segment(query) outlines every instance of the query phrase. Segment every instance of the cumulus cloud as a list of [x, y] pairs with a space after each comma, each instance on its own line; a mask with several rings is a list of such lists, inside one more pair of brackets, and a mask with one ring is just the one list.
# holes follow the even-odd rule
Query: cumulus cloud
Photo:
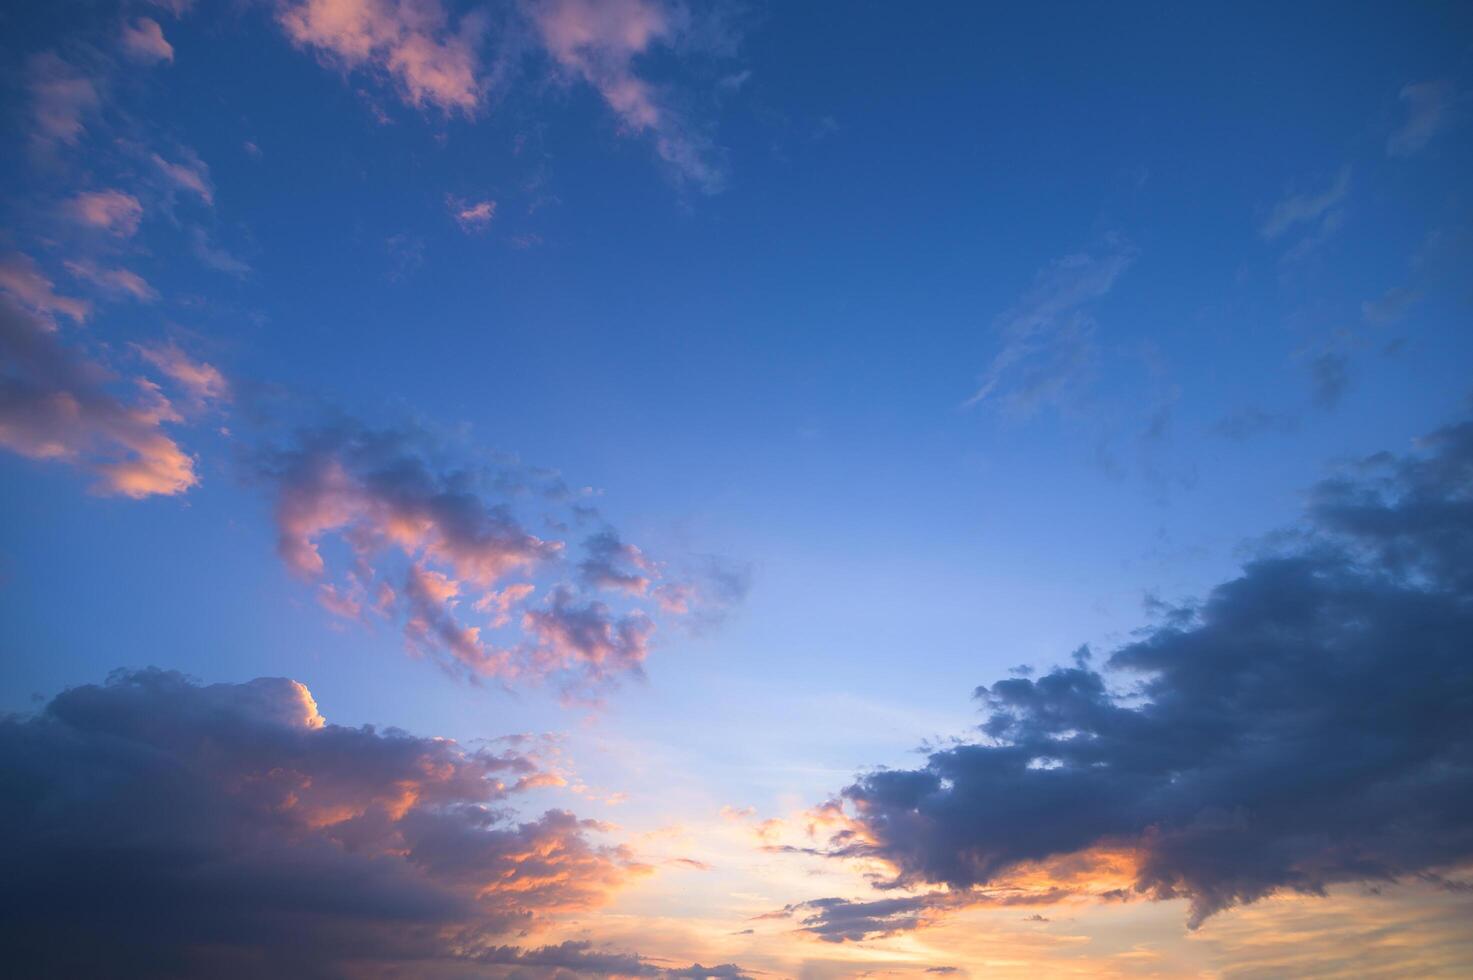
[[440, 0], [280, 0], [276, 19], [295, 44], [312, 49], [329, 61], [349, 69], [366, 69], [388, 75], [396, 82], [409, 104], [471, 114], [480, 106], [484, 87], [478, 44], [485, 25], [482, 16], [468, 13], [455, 25]]
[[115, 189], [80, 193], [67, 202], [65, 210], [70, 218], [80, 224], [105, 231], [120, 237], [131, 237], [138, 229], [143, 213], [142, 205], [135, 196]]
[[[665, 579], [659, 565], [607, 527], [584, 540], [578, 560], [570, 560], [568, 543], [532, 533], [523, 513], [541, 511], [548, 526], [565, 528], [587, 509], [557, 475], [510, 463], [456, 463], [466, 453], [414, 429], [376, 429], [345, 419], [298, 432], [288, 446], [264, 449], [253, 457], [253, 471], [270, 485], [276, 499], [277, 552], [295, 573], [319, 585], [319, 599], [333, 613], [352, 619], [401, 618], [408, 647], [465, 677], [557, 682], [568, 696], [586, 696], [625, 676], [640, 676], [656, 627], [654, 614], [697, 618], [741, 598], [727, 583], [725, 593], [696, 579]], [[673, 607], [660, 590], [667, 587], [689, 593], [685, 604]], [[561, 510], [569, 521], [551, 519]]]
[[[517, 751], [470, 750], [450, 740], [330, 724], [302, 683], [280, 678], [202, 686], [172, 672], [117, 672], [105, 685], [77, 687], [57, 696], [33, 717], [0, 719], [0, 862], [8, 884], [0, 901], [0, 933], [10, 969], [26, 975], [79, 975], [338, 976], [369, 967], [419, 971], [441, 964], [549, 959], [557, 948], [512, 952], [498, 940], [531, 931], [561, 915], [595, 908], [626, 881], [647, 871], [625, 847], [595, 842], [600, 826], [559, 809], [522, 821], [506, 808], [509, 797], [535, 781], [536, 763]], [[595, 955], [578, 946], [562, 953]]]
[[137, 61], [150, 64], [166, 61], [173, 62], [174, 49], [164, 36], [161, 27], [157, 21], [147, 17], [140, 17], [124, 24], [121, 37], [121, 44], [126, 54]]
[[597, 950], [589, 941], [569, 940], [559, 944], [530, 949], [502, 946], [482, 951], [474, 957], [479, 964], [521, 968], [527, 973], [521, 975], [559, 978], [588, 977], [652, 977], [679, 980], [690, 978], [697, 980], [748, 980], [748, 974], [735, 964], [724, 964], [706, 967], [698, 963], [682, 968], [662, 967], [637, 954]]
[[1119, 277], [1135, 259], [1135, 250], [1120, 242], [1096, 253], [1077, 253], [1065, 256], [1038, 273], [1033, 286], [1016, 305], [996, 318], [992, 326], [1002, 345], [973, 395], [964, 404], [968, 407], [988, 401], [1000, 402], [1007, 410], [1025, 416], [1045, 404], [1056, 402], [1091, 369], [1095, 359], [1094, 321], [1085, 308], [1110, 292]]
[[[987, 713], [982, 740], [935, 751], [919, 769], [870, 772], [842, 791], [846, 815], [825, 853], [881, 861], [890, 871], [886, 887], [942, 889], [920, 903], [994, 901], [998, 886], [1027, 882], [1019, 895], [1049, 891], [1109, 898], [1186, 899], [1192, 927], [1214, 913], [1282, 891], [1316, 894], [1339, 882], [1387, 882], [1473, 861], [1473, 729], [1466, 723], [1473, 687], [1467, 637], [1473, 636], [1473, 422], [1436, 431], [1408, 455], [1377, 454], [1315, 487], [1303, 525], [1280, 548], [1256, 558], [1206, 598], [1114, 652], [1101, 671], [1082, 661], [1033, 678], [1013, 677], [975, 691]], [[921, 923], [903, 898], [898, 905], [869, 909], [809, 903], [818, 917], [807, 927], [847, 938]], [[846, 929], [828, 908], [880, 923]]]
[[51, 326], [5, 300], [0, 301], [0, 445], [30, 459], [69, 462], [95, 475], [94, 491], [137, 498], [181, 493], [197, 483], [193, 459], [166, 433], [164, 426], [182, 418], [157, 384], [144, 378], [132, 378], [133, 398], [124, 398], [112, 391], [118, 380], [111, 371], [66, 346]]
[[524, 6], [549, 56], [563, 72], [595, 88], [629, 133], [651, 135], [658, 154], [679, 178], [710, 194], [720, 190], [725, 177], [710, 140], [662, 99], [656, 88], [636, 71], [636, 60], [658, 45], [680, 45], [691, 27], [688, 13], [683, 7], [647, 0], [531, 0]]
[[1394, 157], [1408, 157], [1420, 152], [1430, 143], [1434, 136], [1448, 124], [1458, 101], [1458, 91], [1450, 81], [1432, 81], [1405, 85], [1398, 95], [1406, 113], [1404, 121], [1388, 138], [1386, 149], [1388, 155]]

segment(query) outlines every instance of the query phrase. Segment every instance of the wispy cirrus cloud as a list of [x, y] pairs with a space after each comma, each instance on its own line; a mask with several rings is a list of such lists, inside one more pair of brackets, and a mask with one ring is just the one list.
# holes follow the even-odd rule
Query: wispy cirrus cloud
[[891, 906], [861, 907], [841, 899], [814, 904], [809, 929], [846, 939], [923, 925], [919, 911], [996, 901], [999, 887], [1024, 885], [1017, 898], [1056, 893], [1101, 899], [1185, 899], [1191, 928], [1218, 912], [1286, 891], [1319, 896], [1335, 883], [1384, 882], [1466, 866], [1473, 856], [1468, 824], [1470, 735], [1462, 707], [1473, 695], [1473, 671], [1464, 651], [1473, 620], [1473, 422], [1435, 431], [1408, 455], [1375, 454], [1314, 488], [1304, 523], [1282, 548], [1251, 561], [1241, 574], [1120, 649], [1098, 671], [1085, 649], [1069, 667], [1003, 680], [974, 692], [988, 712], [981, 741], [940, 748], [919, 768], [868, 773], [843, 791], [843, 816], [821, 854], [878, 861], [892, 871], [885, 888], [929, 890]]
[[1017, 304], [994, 319], [993, 328], [1002, 345], [972, 396], [963, 403], [965, 408], [988, 402], [1000, 403], [1008, 412], [1025, 416], [1064, 397], [1090, 370], [1095, 360], [1094, 321], [1087, 308], [1090, 304], [1106, 296], [1137, 256], [1134, 248], [1118, 240], [1097, 251], [1073, 253], [1054, 262], [1037, 274], [1033, 285]]
[[158, 297], [158, 292], [141, 276], [123, 267], [105, 267], [89, 259], [66, 260], [63, 265], [69, 273], [77, 279], [91, 284], [110, 296], [129, 296], [140, 302], [154, 302]]
[[[257, 975], [268, 963], [293, 974], [337, 975], [366, 966], [477, 969], [479, 963], [595, 965], [598, 951], [586, 944], [517, 950], [504, 943], [600, 905], [622, 886], [651, 871], [624, 845], [598, 843], [605, 826], [556, 808], [524, 820], [508, 807], [517, 795], [547, 783], [536, 757], [510, 745], [472, 750], [447, 739], [332, 725], [303, 684], [282, 678], [203, 686], [172, 672], [118, 672], [106, 684], [76, 687], [53, 698], [36, 715], [0, 720], [0, 767], [11, 777], [1, 851], [8, 883], [0, 904], [0, 934], [11, 969], [26, 973], [87, 973], [101, 961], [117, 974], [149, 973], [168, 963], [185, 973], [225, 977]], [[638, 976], [676, 976], [626, 953]]]
[[9, 294], [15, 301], [35, 315], [49, 319], [52, 313], [62, 313], [78, 323], [83, 321], [91, 314], [91, 304], [85, 300], [58, 294], [53, 283], [30, 257], [21, 253], [0, 254], [0, 289]]
[[1404, 121], [1387, 137], [1386, 152], [1391, 157], [1410, 157], [1420, 152], [1428, 146], [1436, 135], [1451, 123], [1461, 98], [1456, 86], [1450, 81], [1443, 80], [1408, 84], [1401, 89], [1399, 97], [1405, 112]]
[[48, 51], [31, 56], [26, 65], [26, 83], [31, 102], [32, 127], [31, 138], [33, 148], [45, 151], [60, 145], [75, 146], [84, 134], [88, 117], [94, 115], [103, 103], [98, 79], [67, 61], [54, 52]]
[[471, 201], [449, 195], [446, 202], [451, 214], [462, 230], [468, 233], [481, 231], [490, 225], [496, 214], [497, 203], [493, 200]]
[[1303, 258], [1318, 248], [1339, 231], [1345, 220], [1345, 203], [1351, 190], [1352, 172], [1346, 164], [1323, 191], [1291, 193], [1276, 203], [1259, 224], [1260, 236], [1269, 241], [1281, 239], [1292, 232], [1301, 235], [1283, 254], [1283, 262], [1293, 262]]
[[690, 12], [682, 6], [650, 0], [529, 0], [524, 6], [548, 54], [561, 71], [594, 87], [630, 134], [649, 134], [660, 157], [680, 179], [710, 194], [721, 190], [726, 176], [713, 143], [687, 118], [672, 106], [653, 84], [639, 75], [635, 61], [658, 46], [680, 49], [691, 34]]

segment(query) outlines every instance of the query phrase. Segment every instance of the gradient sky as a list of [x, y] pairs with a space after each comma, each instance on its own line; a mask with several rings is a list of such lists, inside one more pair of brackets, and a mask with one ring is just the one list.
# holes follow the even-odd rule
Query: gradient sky
[[[136, 888], [125, 858], [151, 834], [205, 848], [315, 848], [404, 865], [378, 911], [332, 908], [333, 930], [244, 916], [167, 932], [129, 925], [136, 976], [157, 948], [223, 976], [210, 950], [268, 951], [227, 961], [244, 976], [291, 947], [323, 975], [557, 976], [1160, 975], [1464, 975], [1473, 968], [1469, 646], [1473, 363], [1473, 17], [1467, 4], [1111, 5], [680, 4], [666, 0], [63, 0], [4, 8], [0, 230], [0, 706], [17, 801], [0, 821], [13, 853], [55, 808], [97, 806], [126, 783], [108, 738], [179, 754], [188, 787], [143, 772], [135, 785], [227, 799], [341, 736], [301, 779], [337, 795], [294, 794], [219, 828], [181, 802], [166, 820], [125, 813], [48, 844], [64, 867], [103, 837], [124, 858], [77, 887]], [[471, 883], [416, 858], [415, 828], [490, 805], [501, 822], [568, 810], [589, 825], [514, 824], [583, 861], [509, 913], [519, 869]], [[430, 890], [415, 912], [441, 931], [346, 961], [334, 942], [410, 913], [384, 910], [414, 889]], [[1193, 864], [1158, 841], [1226, 812], [1248, 843]], [[1279, 770], [1213, 771], [1216, 748], [1238, 736], [1304, 773], [1297, 795]], [[1110, 718], [1190, 754], [1151, 777]], [[384, 812], [402, 839], [380, 851], [334, 828]], [[1391, 754], [1287, 717], [1366, 721]], [[1239, 691], [1224, 730], [1197, 743], [1211, 688]], [[1300, 599], [1320, 613], [1245, 639], [1231, 624], [1269, 621]], [[38, 937], [78, 949], [54, 889]], [[1348, 694], [1359, 682], [1409, 694], [1382, 712]], [[428, 762], [408, 776], [378, 759], [411, 744]], [[53, 794], [51, 760], [99, 775]], [[1027, 745], [1028, 764], [1003, 783], [989, 766]], [[1260, 677], [1314, 691], [1283, 709]], [[190, 903], [149, 876], [160, 911]], [[121, 934], [104, 908], [82, 939]], [[266, 904], [308, 886], [284, 871]], [[1417, 793], [1383, 783], [1423, 767]], [[1305, 745], [1349, 745], [1332, 765]], [[1416, 814], [1418, 847], [1392, 835]], [[319, 867], [321, 890], [352, 888]]]

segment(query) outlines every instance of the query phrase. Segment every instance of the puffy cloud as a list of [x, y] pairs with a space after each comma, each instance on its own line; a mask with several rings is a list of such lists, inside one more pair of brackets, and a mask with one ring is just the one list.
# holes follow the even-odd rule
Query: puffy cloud
[[353, 967], [403, 968], [508, 957], [496, 940], [599, 905], [629, 878], [647, 872], [624, 846], [599, 845], [589, 835], [601, 828], [560, 809], [518, 821], [505, 802], [538, 767], [517, 751], [471, 751], [450, 740], [329, 724], [304, 685], [281, 677], [203, 687], [176, 674], [150, 670], [115, 674], [105, 685], [75, 688], [57, 696], [33, 717], [0, 720], [1, 860], [8, 884], [0, 901], [0, 931], [10, 969], [23, 974], [159, 975], [259, 976], [263, 971], [305, 976], [342, 976]]
[[102, 104], [97, 81], [53, 52], [41, 52], [31, 57], [27, 64], [27, 86], [30, 97], [33, 123], [32, 140], [34, 145], [45, 148], [59, 144], [76, 145], [85, 131], [85, 117], [96, 112]]
[[639, 609], [623, 615], [614, 615], [606, 604], [596, 600], [579, 603], [567, 587], [557, 587], [545, 607], [526, 610], [523, 616], [523, 627], [533, 639], [525, 655], [538, 673], [578, 671], [589, 686], [598, 686], [618, 674], [640, 674], [655, 626], [648, 615]]
[[20, 253], [0, 254], [0, 289], [6, 292], [19, 304], [40, 317], [49, 317], [53, 313], [61, 313], [78, 322], [85, 320], [92, 310], [90, 304], [82, 299], [58, 295], [55, 291], [54, 283], [44, 274], [30, 257]]
[[138, 199], [132, 195], [115, 189], [79, 193], [66, 204], [66, 212], [74, 220], [81, 224], [106, 231], [121, 237], [129, 237], [136, 233], [142, 217], [143, 209]]
[[[1082, 659], [1034, 678], [1015, 677], [976, 690], [988, 713], [981, 741], [933, 751], [922, 768], [870, 772], [843, 791], [850, 818], [831, 838], [827, 854], [878, 860], [891, 870], [888, 887], [944, 887], [943, 902], [992, 901], [998, 887], [1023, 884], [1020, 894], [1059, 891], [1110, 898], [1187, 899], [1192, 926], [1218, 911], [1284, 891], [1319, 895], [1336, 882], [1389, 881], [1473, 861], [1473, 729], [1466, 723], [1473, 687], [1467, 637], [1473, 636], [1473, 422], [1437, 431], [1409, 455], [1378, 454], [1314, 489], [1304, 524], [1288, 543], [1247, 563], [1240, 576], [1115, 652], [1101, 672]], [[832, 907], [904, 928], [910, 905], [856, 910], [836, 900]], [[869, 927], [847, 929], [822, 906], [810, 927], [851, 938]]]
[[600, 588], [620, 590], [633, 594], [644, 594], [650, 586], [650, 576], [644, 573], [653, 571], [653, 565], [636, 546], [623, 542], [617, 533], [611, 530], [605, 530], [588, 537], [584, 544], [585, 556], [579, 567], [580, 576], [585, 583]]
[[525, 7], [549, 56], [565, 72], [594, 87], [630, 133], [650, 133], [659, 156], [683, 179], [709, 193], [720, 190], [725, 178], [710, 142], [679, 114], [662, 102], [653, 86], [637, 74], [634, 61], [658, 44], [670, 46], [679, 43], [690, 27], [688, 13], [681, 7], [648, 0], [532, 0]]
[[349, 68], [367, 68], [389, 74], [400, 85], [407, 100], [415, 106], [432, 105], [444, 111], [473, 112], [479, 107], [484, 87], [477, 47], [484, 23], [477, 14], [462, 17], [457, 31], [440, 0], [283, 0], [278, 4], [277, 19], [291, 40]]
[[1406, 112], [1406, 119], [1388, 138], [1386, 149], [1388, 156], [1399, 157], [1412, 156], [1426, 147], [1437, 133], [1447, 125], [1460, 98], [1456, 87], [1450, 81], [1432, 81], [1405, 85], [1398, 94]]
[[[627, 676], [640, 676], [656, 630], [656, 616], [699, 625], [714, 622], [746, 592], [747, 571], [707, 555], [683, 578], [664, 579], [662, 565], [622, 538], [583, 502], [589, 491], [574, 491], [554, 472], [525, 466], [510, 457], [476, 456], [469, 447], [450, 444], [417, 428], [372, 428], [347, 417], [296, 431], [285, 445], [266, 446], [252, 454], [249, 466], [274, 494], [278, 553], [293, 572], [315, 583], [320, 604], [336, 615], [371, 625], [377, 620], [401, 621], [408, 648], [463, 678], [556, 684], [567, 698], [585, 700]], [[540, 518], [540, 525], [565, 531], [573, 524], [597, 520], [602, 527], [577, 547], [530, 532], [530, 521]], [[679, 604], [664, 593], [667, 589], [679, 591]]]
[[162, 428], [181, 419], [158, 386], [142, 377], [133, 380], [137, 395], [128, 402], [109, 390], [116, 379], [111, 372], [66, 347], [49, 325], [2, 299], [0, 303], [0, 446], [32, 459], [66, 461], [94, 473], [96, 492], [134, 497], [179, 494], [197, 483], [193, 460]]
[[121, 40], [124, 51], [132, 58], [138, 61], [151, 64], [163, 61], [173, 62], [174, 49], [165, 38], [158, 22], [149, 17], [141, 17], [124, 24]]
[[1108, 294], [1135, 258], [1135, 249], [1118, 242], [1097, 253], [1076, 253], [1063, 257], [1038, 273], [1034, 285], [1017, 304], [996, 318], [993, 327], [1003, 343], [974, 393], [964, 404], [969, 407], [989, 400], [1001, 401], [1009, 410], [1025, 416], [1045, 404], [1056, 401], [1091, 368], [1095, 358], [1094, 321], [1082, 308]]
[[679, 980], [690, 978], [697, 980], [748, 980], [748, 975], [736, 964], [728, 964], [706, 967], [698, 963], [684, 968], [661, 967], [636, 954], [596, 950], [588, 941], [568, 940], [563, 943], [531, 949], [503, 946], [483, 950], [474, 957], [478, 964], [517, 967], [529, 972], [520, 972], [512, 975], [558, 978], [593, 977], [651, 977]]

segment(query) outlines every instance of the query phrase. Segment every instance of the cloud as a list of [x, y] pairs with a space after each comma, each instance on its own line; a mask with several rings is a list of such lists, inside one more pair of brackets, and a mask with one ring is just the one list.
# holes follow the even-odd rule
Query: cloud
[[47, 149], [57, 144], [76, 145], [85, 131], [84, 118], [97, 112], [102, 104], [97, 81], [53, 52], [34, 54], [27, 63], [27, 88], [30, 96], [33, 125], [32, 142], [37, 148]]
[[701, 980], [749, 980], [747, 973], [734, 963], [708, 967], [698, 963], [684, 968], [661, 967], [636, 954], [596, 950], [589, 941], [569, 940], [554, 946], [526, 949], [509, 946], [496, 947], [479, 952], [475, 957], [476, 963], [530, 968], [539, 977], [571, 978], [576, 977], [651, 977], [679, 980], [690, 978]]
[[137, 498], [181, 493], [198, 483], [193, 460], [163, 429], [182, 418], [157, 385], [144, 378], [131, 379], [135, 397], [127, 401], [109, 390], [117, 379], [110, 371], [63, 345], [53, 327], [4, 300], [0, 300], [0, 354], [4, 354], [0, 377], [0, 445], [30, 459], [64, 461], [88, 470], [95, 476], [94, 491]]
[[189, 237], [191, 251], [202, 264], [217, 271], [239, 278], [246, 278], [253, 270], [248, 263], [213, 242], [205, 229], [197, 226], [191, 229]]
[[67, 271], [76, 278], [90, 283], [110, 295], [126, 295], [142, 302], [154, 302], [158, 297], [157, 291], [138, 274], [123, 268], [104, 268], [89, 260], [69, 260], [63, 263]]
[[678, 46], [688, 37], [692, 26], [685, 8], [647, 0], [532, 0], [523, 5], [552, 61], [564, 72], [594, 87], [630, 134], [650, 134], [657, 153], [680, 179], [709, 194], [721, 190], [725, 177], [710, 141], [664, 101], [654, 87], [636, 72], [635, 61], [657, 45]]
[[66, 204], [65, 210], [69, 217], [78, 223], [122, 237], [131, 237], [138, 229], [143, 213], [142, 205], [134, 195], [114, 189], [79, 193]]
[[1405, 85], [1400, 91], [1399, 98], [1406, 111], [1405, 121], [1387, 138], [1386, 153], [1393, 157], [1409, 157], [1423, 150], [1438, 132], [1448, 126], [1459, 97], [1455, 86], [1450, 81], [1433, 81]]
[[440, 0], [280, 0], [276, 18], [291, 40], [299, 46], [312, 48], [329, 61], [349, 69], [360, 68], [387, 74], [398, 84], [405, 99], [416, 107], [433, 106], [447, 113], [457, 111], [470, 115], [480, 107], [485, 83], [477, 47], [485, 24], [480, 14], [462, 16], [457, 29]]
[[[10, 969], [23, 974], [109, 975], [338, 976], [369, 967], [420, 973], [437, 963], [473, 968], [477, 958], [511, 960], [498, 940], [598, 906], [627, 881], [648, 871], [625, 847], [595, 843], [598, 826], [559, 809], [522, 821], [505, 804], [538, 766], [518, 751], [469, 750], [450, 740], [330, 724], [304, 685], [281, 677], [203, 686], [171, 672], [118, 672], [104, 685], [87, 685], [60, 693], [33, 717], [0, 719], [0, 770], [5, 790], [0, 812], [0, 859], [8, 883], [0, 902], [0, 935]], [[549, 956], [546, 948], [515, 955]]]
[[1329, 186], [1321, 192], [1287, 196], [1271, 209], [1258, 228], [1258, 233], [1268, 239], [1276, 239], [1299, 225], [1308, 225], [1319, 230], [1314, 234], [1328, 234], [1336, 228], [1340, 218], [1340, 207], [1351, 190], [1351, 168], [1343, 167]]
[[51, 280], [45, 276], [30, 257], [20, 253], [0, 254], [0, 287], [22, 306], [37, 316], [49, 318], [52, 313], [62, 313], [78, 323], [90, 316], [91, 306], [86, 300], [58, 295]]
[[[947, 902], [989, 901], [995, 888], [1026, 883], [1023, 892], [1188, 900], [1192, 927], [1214, 913], [1283, 891], [1315, 895], [1340, 882], [1383, 882], [1467, 863], [1473, 856], [1473, 730], [1467, 723], [1473, 680], [1466, 639], [1473, 634], [1473, 422], [1438, 430], [1407, 455], [1376, 454], [1314, 488], [1303, 525], [1277, 550], [1263, 553], [1197, 605], [1113, 652], [1103, 672], [1083, 663], [976, 689], [988, 719], [979, 727], [986, 739], [934, 751], [921, 768], [870, 772], [842, 791], [849, 819], [830, 837], [828, 854], [881, 861], [891, 872], [886, 888], [943, 887]], [[811, 927], [828, 928], [836, 899]], [[884, 908], [892, 920], [911, 907]]]
[[1326, 411], [1335, 409], [1350, 386], [1349, 359], [1342, 354], [1334, 352], [1325, 352], [1315, 357], [1310, 363], [1312, 386], [1312, 397], [1315, 404]]
[[1088, 370], [1096, 357], [1093, 339], [1094, 321], [1082, 308], [1108, 294], [1119, 276], [1131, 265], [1137, 252], [1132, 248], [1118, 241], [1097, 254], [1077, 253], [1063, 257], [1038, 273], [1033, 286], [1016, 305], [997, 317], [992, 328], [1003, 344], [973, 395], [964, 404], [965, 408], [988, 401], [1000, 402], [1011, 412], [1028, 416], [1042, 405], [1058, 401]]
[[151, 154], [152, 161], [155, 165], [173, 185], [196, 195], [206, 204], [212, 206], [214, 202], [214, 189], [210, 178], [208, 166], [191, 150], [186, 149], [181, 151], [184, 158], [180, 163], [170, 162], [156, 153]]
[[623, 542], [617, 533], [606, 529], [589, 537], [584, 542], [585, 556], [579, 567], [580, 576], [585, 583], [598, 588], [621, 590], [631, 594], [642, 595], [648, 591], [651, 581], [648, 572], [654, 571], [654, 566], [636, 546]]
[[132, 58], [140, 62], [151, 64], [163, 61], [173, 62], [174, 49], [165, 38], [158, 22], [149, 17], [141, 17], [124, 24], [121, 40], [124, 51]]
[[463, 231], [470, 232], [479, 231], [489, 226], [495, 215], [497, 205], [495, 201], [487, 200], [472, 202], [453, 197], [447, 197], [447, 203], [452, 215]]
[[1288, 434], [1297, 430], [1298, 422], [1296, 417], [1289, 414], [1268, 412], [1255, 407], [1248, 407], [1223, 416], [1210, 427], [1213, 434], [1235, 441], [1244, 441], [1262, 434]]
[[[640, 676], [656, 629], [655, 615], [697, 619], [740, 599], [727, 582], [662, 578], [659, 565], [608, 527], [586, 539], [577, 558], [569, 560], [567, 542], [533, 534], [519, 512], [541, 509], [546, 526], [566, 528], [584, 506], [559, 476], [511, 462], [455, 461], [469, 454], [417, 429], [374, 429], [348, 418], [297, 432], [286, 445], [263, 448], [252, 456], [251, 468], [274, 494], [278, 553], [291, 570], [318, 585], [318, 597], [333, 614], [370, 623], [375, 618], [401, 618], [408, 648], [465, 678], [557, 683], [568, 698], [583, 698], [627, 676]], [[676, 610], [651, 585], [687, 589], [691, 601]], [[577, 589], [564, 575], [576, 571]]]
[[230, 398], [230, 387], [223, 374], [214, 366], [191, 357], [173, 343], [142, 345], [136, 348], [142, 358], [180, 386], [192, 401], [200, 405], [226, 400]]

